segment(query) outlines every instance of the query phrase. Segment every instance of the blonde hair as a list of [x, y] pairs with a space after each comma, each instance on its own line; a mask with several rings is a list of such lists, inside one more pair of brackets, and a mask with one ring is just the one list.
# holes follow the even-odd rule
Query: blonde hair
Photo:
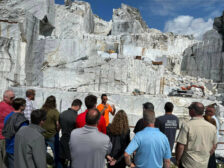
[[129, 128], [128, 120], [126, 112], [123, 110], [119, 110], [116, 114], [109, 128], [110, 132], [114, 135], [119, 135], [126, 134], [128, 132]]

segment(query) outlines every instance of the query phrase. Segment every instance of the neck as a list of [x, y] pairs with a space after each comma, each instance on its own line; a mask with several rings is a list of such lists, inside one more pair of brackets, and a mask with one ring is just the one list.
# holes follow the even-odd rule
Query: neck
[[78, 108], [74, 106], [72, 106], [71, 109], [75, 111], [78, 111]]
[[154, 128], [155, 126], [153, 122], [153, 124], [151, 123], [147, 125], [147, 127], [151, 127]]
[[102, 104], [106, 105], [106, 102], [102, 102]]
[[171, 112], [167, 112], [164, 114], [168, 114], [169, 115], [173, 113]]
[[203, 118], [203, 116], [201, 115], [193, 115], [195, 116], [191, 116], [194, 117]]
[[93, 127], [97, 127], [97, 124], [93, 125], [85, 124], [88, 126]]

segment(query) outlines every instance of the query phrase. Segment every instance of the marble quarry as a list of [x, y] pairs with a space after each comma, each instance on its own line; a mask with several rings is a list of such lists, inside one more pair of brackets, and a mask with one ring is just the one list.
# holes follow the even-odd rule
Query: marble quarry
[[[142, 116], [142, 104], [147, 101], [151, 101], [156, 107], [156, 116], [164, 114], [163, 106], [168, 101], [172, 101], [175, 106], [174, 113], [184, 120], [189, 118], [187, 108], [191, 102], [199, 101], [206, 105], [214, 103], [218, 103], [218, 110], [217, 115], [221, 123], [224, 121], [224, 109], [222, 103], [224, 96], [224, 87], [222, 83], [224, 79], [223, 46], [223, 26], [222, 17], [215, 19], [214, 28], [204, 34], [203, 41], [197, 41], [192, 36], [169, 33], [163, 33], [158, 30], [148, 27], [142, 18], [138, 9], [122, 4], [121, 8], [113, 10], [112, 20], [108, 22], [103, 20], [94, 14], [89, 3], [82, 1], [65, 0], [65, 5], [54, 4], [54, 0], [6, 0], [0, 2], [0, 95], [9, 88], [14, 90], [17, 97], [24, 97], [26, 89], [33, 87], [36, 91], [35, 107], [40, 108], [49, 95], [55, 95], [57, 99], [57, 106], [60, 112], [68, 108], [75, 97], [83, 100], [85, 96], [92, 93], [99, 97], [103, 93], [108, 93], [109, 103], [116, 105], [117, 109], [124, 109], [128, 114], [131, 126]], [[206, 94], [203, 96], [200, 89], [194, 88], [192, 97], [184, 97], [168, 96], [173, 89], [179, 89], [193, 84], [203, 86]], [[85, 109], [83, 105], [81, 112]]]

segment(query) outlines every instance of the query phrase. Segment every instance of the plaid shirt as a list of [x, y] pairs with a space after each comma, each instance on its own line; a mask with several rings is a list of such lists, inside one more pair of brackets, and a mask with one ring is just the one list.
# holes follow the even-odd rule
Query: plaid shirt
[[28, 98], [26, 98], [26, 107], [24, 111], [24, 115], [30, 122], [31, 117], [30, 119], [31, 112], [35, 109], [33, 106], [33, 101]]

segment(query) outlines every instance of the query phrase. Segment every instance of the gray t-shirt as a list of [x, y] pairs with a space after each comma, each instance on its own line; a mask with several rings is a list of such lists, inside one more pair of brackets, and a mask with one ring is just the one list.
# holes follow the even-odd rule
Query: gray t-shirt
[[169, 141], [171, 150], [172, 151], [175, 139], [176, 134], [176, 130], [179, 129], [179, 120], [175, 115], [171, 114], [166, 114], [157, 118], [156, 119], [155, 126], [160, 129], [160, 131], [164, 133], [167, 137]]
[[69, 145], [71, 153], [72, 164], [72, 168], [104, 168], [105, 166], [105, 156], [111, 152], [112, 146], [112, 145], [108, 136], [98, 131], [97, 127], [93, 127], [85, 125], [84, 127], [76, 129], [72, 131], [69, 143]]

